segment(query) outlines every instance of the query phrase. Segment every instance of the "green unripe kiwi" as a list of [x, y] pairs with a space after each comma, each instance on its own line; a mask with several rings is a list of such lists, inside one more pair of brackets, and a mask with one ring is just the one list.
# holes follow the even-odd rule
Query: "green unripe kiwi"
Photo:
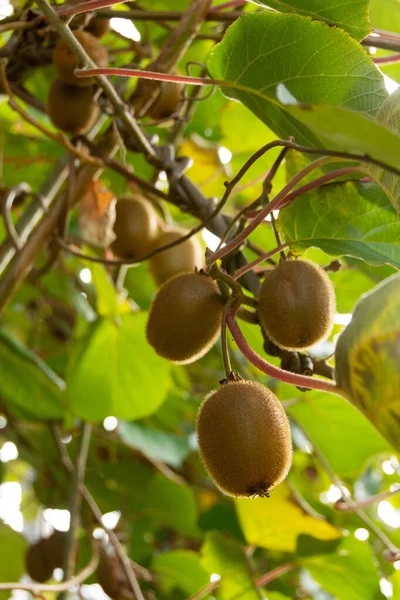
[[292, 457], [291, 433], [287, 417], [281, 403], [269, 389], [257, 382], [249, 381], [231, 381], [207, 395], [198, 413], [196, 425], [200, 454], [211, 479], [222, 492], [233, 497], [241, 497], [268, 496], [270, 490], [284, 480], [290, 468]]
[[47, 110], [51, 121], [57, 128], [72, 135], [77, 135], [85, 133], [94, 123], [99, 113], [99, 106], [93, 101], [94, 91], [93, 87], [78, 88], [67, 84], [60, 80], [54, 80], [50, 87], [47, 102]]
[[151, 251], [155, 245], [158, 234], [158, 221], [157, 216], [150, 202], [140, 196], [133, 197], [124, 197], [118, 200], [116, 204], [116, 219], [114, 225], [114, 231], [116, 238], [111, 247], [115, 255], [120, 257], [129, 259], [142, 257]]
[[46, 539], [41, 539], [34, 544], [30, 545], [26, 553], [25, 557], [26, 571], [32, 580], [42, 583], [50, 579], [54, 570], [54, 565], [52, 560], [49, 560], [48, 556], [45, 550], [45, 546], [47, 541]]
[[160, 287], [151, 307], [148, 320], [146, 333], [148, 342], [159, 355], [177, 364], [188, 364], [204, 356], [217, 340], [220, 332], [221, 320], [224, 303], [217, 286], [213, 280], [204, 275], [196, 273], [182, 273], [171, 278]]
[[[83, 87], [89, 86], [96, 82], [94, 77], [78, 78], [74, 75], [74, 71], [78, 66], [78, 60], [75, 54], [70, 48], [64, 39], [60, 39], [55, 47], [53, 54], [53, 63], [60, 79], [66, 83], [74, 86]], [[73, 32], [74, 35], [91, 59], [95, 62], [98, 67], [103, 67], [107, 66], [108, 60], [108, 52], [101, 44], [97, 38], [85, 31], [78, 30]]]
[[260, 290], [259, 303], [259, 315], [261, 324], [265, 332], [276, 345], [284, 349], [295, 350], [305, 349], [326, 338], [329, 334], [333, 326], [335, 313], [335, 295], [333, 285], [325, 271], [318, 265], [308, 261], [300, 260], [285, 260], [272, 270], [267, 272]]
[[[149, 264], [151, 273], [156, 284], [160, 285], [176, 274], [184, 272], [190, 272], [202, 267], [204, 261], [202, 248], [197, 238], [193, 236], [182, 243], [177, 245], [157, 254], [151, 258]], [[177, 240], [189, 232], [183, 229], [175, 228], [160, 233], [156, 243], [155, 248], [159, 248]]]

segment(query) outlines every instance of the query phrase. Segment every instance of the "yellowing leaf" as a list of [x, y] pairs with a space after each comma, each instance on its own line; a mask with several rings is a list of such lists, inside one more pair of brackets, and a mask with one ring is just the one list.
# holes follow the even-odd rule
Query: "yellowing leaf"
[[307, 514], [295, 501], [288, 486], [283, 484], [272, 491], [271, 498], [241, 499], [236, 499], [236, 506], [242, 529], [249, 544], [275, 550], [292, 552], [296, 550], [297, 537], [301, 534], [308, 534], [320, 540], [329, 540], [338, 538], [342, 535], [337, 529], [321, 517], [320, 519]]
[[400, 275], [396, 274], [384, 281], [371, 292], [363, 296], [356, 306], [352, 321], [339, 338], [335, 354], [337, 383], [348, 393], [353, 404], [363, 412], [382, 434], [396, 449], [400, 451], [400, 405], [399, 401], [400, 379]]

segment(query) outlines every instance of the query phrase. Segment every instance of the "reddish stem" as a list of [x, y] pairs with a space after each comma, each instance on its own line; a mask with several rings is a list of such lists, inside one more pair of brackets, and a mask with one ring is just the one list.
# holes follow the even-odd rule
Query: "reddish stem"
[[289, 572], [294, 569], [296, 565], [293, 563], [289, 563], [280, 566], [269, 572], [264, 575], [255, 581], [256, 587], [261, 587], [272, 581], [280, 576]]
[[73, 72], [78, 78], [82, 78], [101, 75], [115, 75], [127, 77], [137, 77], [143, 79], [147, 79], [159, 81], [174, 82], [196, 85], [226, 85], [223, 81], [206, 78], [176, 75], [168, 73], [161, 73], [149, 71], [123, 68], [95, 68], [91, 69], [78, 69]]
[[72, 16], [83, 13], [108, 7], [116, 4], [120, 4], [124, 2], [124, 0], [91, 0], [75, 6], [72, 8], [62, 8], [61, 10], [57, 11], [58, 15], [65, 15]]
[[231, 277], [236, 280], [238, 279], [246, 273], [262, 262], [266, 261], [275, 254], [287, 248], [289, 244], [285, 243], [266, 253], [261, 255], [251, 262], [245, 265], [236, 271], [231, 273]]
[[386, 64], [386, 65], [390, 64], [394, 64], [400, 62], [400, 53], [396, 54], [394, 54], [389, 56], [373, 58], [373, 62], [378, 65], [382, 64]]
[[322, 185], [334, 179], [354, 173], [359, 173], [360, 171], [359, 167], [356, 166], [352, 167], [345, 167], [332, 172], [322, 176], [298, 188], [292, 192], [288, 194], [282, 202], [279, 207], [280, 210], [287, 206], [289, 204], [296, 198], [304, 193]]
[[327, 163], [332, 161], [332, 159], [328, 157], [322, 157], [314, 161], [295, 175], [287, 185], [277, 194], [273, 200], [262, 209], [246, 228], [231, 241], [223, 247], [208, 256], [206, 260], [206, 264], [209, 265], [226, 255], [239, 246], [273, 210], [280, 208], [280, 204], [290, 191], [294, 188], [297, 183], [312, 171]]
[[231, 1], [221, 4], [212, 8], [211, 8], [209, 12], [218, 12], [222, 10], [232, 8], [239, 7], [245, 5], [248, 0], [231, 0]]
[[297, 374], [286, 371], [269, 363], [252, 350], [245, 339], [235, 319], [237, 308], [232, 308], [228, 311], [227, 318], [227, 324], [234, 339], [243, 355], [258, 369], [271, 377], [283, 382], [300, 387], [314, 389], [332, 393], [346, 397], [344, 391], [337, 386], [335, 382], [328, 380], [317, 379], [312, 377]]

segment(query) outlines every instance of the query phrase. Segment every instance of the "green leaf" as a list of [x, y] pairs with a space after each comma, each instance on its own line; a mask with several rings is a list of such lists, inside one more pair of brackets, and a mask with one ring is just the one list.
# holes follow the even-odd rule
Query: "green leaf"
[[103, 265], [92, 263], [90, 267], [92, 278], [92, 282], [96, 290], [97, 300], [97, 311], [99, 315], [103, 317], [110, 316], [114, 316], [118, 314], [118, 295], [110, 278]]
[[293, 13], [305, 16], [309, 16], [316, 20], [321, 20], [341, 28], [349, 33], [358, 40], [362, 40], [370, 31], [368, 16], [368, 0], [360, 0], [351, 3], [347, 0], [314, 0], [256, 0], [258, 4], [267, 6], [284, 13]]
[[190, 451], [188, 438], [167, 432], [149, 428], [137, 423], [127, 422], [121, 422], [118, 428], [118, 432], [123, 441], [132, 447], [138, 449], [146, 455], [154, 459], [160, 460], [165, 463], [177, 468], [180, 467]]
[[297, 537], [301, 534], [309, 534], [321, 540], [332, 540], [340, 537], [341, 533], [323, 518], [319, 519], [309, 515], [297, 504], [286, 484], [281, 484], [271, 492], [271, 498], [240, 499], [236, 499], [236, 506], [241, 525], [248, 543], [254, 545], [274, 550], [294, 552], [297, 542]]
[[211, 574], [218, 574], [221, 578], [218, 595], [221, 600], [231, 600], [235, 598], [242, 600], [259, 600], [260, 597], [255, 587], [247, 560], [242, 546], [233, 537], [217, 532], [210, 532], [206, 536], [201, 552], [202, 556], [201, 563], [207, 570]]
[[242, 102], [276, 133], [283, 138], [293, 135], [297, 142], [315, 146], [322, 142], [285, 107], [277, 104], [276, 97], [278, 84], [284, 87], [298, 102], [312, 104], [328, 103], [345, 107], [374, 117], [387, 95], [382, 76], [357, 42], [342, 30], [330, 27], [324, 23], [300, 16], [271, 13], [245, 14], [230, 27], [221, 43], [216, 46], [209, 56], [207, 66], [211, 75], [229, 84], [223, 91]]
[[359, 541], [354, 539], [344, 540], [335, 553], [323, 554], [300, 560], [302, 566], [308, 569], [312, 576], [321, 586], [338, 600], [374, 600], [385, 599], [380, 591], [378, 570], [370, 546], [364, 542]]
[[197, 526], [197, 510], [193, 492], [187, 485], [177, 483], [158, 473], [152, 480], [143, 497], [143, 513], [152, 517], [157, 524], [167, 526], [192, 537], [198, 537], [200, 533]]
[[335, 354], [337, 384], [347, 392], [354, 405], [361, 410], [380, 432], [396, 449], [400, 451], [400, 406], [398, 400], [400, 384], [400, 274], [396, 274], [384, 281], [372, 291], [363, 296], [356, 306], [351, 322], [339, 337]]
[[[385, 127], [396, 135], [400, 135], [400, 90], [397, 90], [385, 100], [377, 114], [376, 119], [377, 123]], [[369, 169], [371, 175], [382, 187], [391, 199], [394, 205], [400, 209], [400, 181], [399, 176], [374, 166], [370, 164]]]
[[129, 420], [133, 420], [152, 414], [163, 402], [170, 386], [170, 367], [168, 362], [158, 357], [148, 344], [145, 337], [145, 325], [148, 316], [144, 313], [122, 315], [119, 324], [102, 318], [89, 328], [87, 335], [81, 340], [71, 361], [67, 379], [67, 390], [70, 403], [75, 414], [84, 420], [99, 421], [110, 415]]
[[201, 565], [199, 561], [199, 555], [195, 552], [187, 550], [174, 550], [172, 551], [163, 553], [156, 556], [152, 562], [152, 569], [159, 575], [162, 588], [168, 593], [172, 593], [176, 589], [183, 591], [185, 595], [189, 596], [197, 592], [209, 583], [209, 574]]
[[288, 409], [289, 414], [298, 422], [312, 442], [318, 449], [338, 476], [345, 477], [357, 477], [364, 464], [373, 456], [379, 453], [390, 451], [390, 447], [385, 440], [362, 414], [342, 398], [333, 395], [320, 393], [312, 393], [304, 396], [301, 402], [296, 403]]
[[[25, 555], [27, 548], [27, 543], [23, 536], [12, 529], [7, 525], [0, 523], [0, 581], [4, 582], [9, 581], [19, 581], [21, 577], [25, 572]], [[0, 594], [0, 600], [8, 600], [13, 593], [9, 591], [2, 591]]]
[[325, 185], [298, 197], [287, 207], [280, 212], [278, 224], [285, 237], [285, 241], [290, 245], [292, 251], [301, 253], [311, 246], [317, 246], [329, 255], [336, 256], [350, 255], [376, 265], [388, 263], [400, 269], [400, 223], [396, 212], [390, 201], [381, 188], [377, 184], [348, 182]]
[[[318, 138], [320, 145], [332, 150], [365, 155], [400, 170], [400, 137], [385, 127], [363, 115], [339, 106], [318, 105], [295, 105], [286, 106], [287, 112], [308, 128]], [[364, 169], [368, 174], [377, 178], [379, 183], [381, 178], [378, 170], [371, 169], [368, 165], [364, 165]], [[399, 210], [398, 198], [391, 195], [390, 197], [395, 207]], [[389, 185], [385, 191], [391, 191]]]
[[0, 330], [0, 374], [1, 388], [0, 392], [2, 401], [7, 405], [12, 412], [23, 418], [34, 420], [53, 420], [62, 419], [64, 412], [64, 396], [65, 384], [40, 358], [4, 331]]

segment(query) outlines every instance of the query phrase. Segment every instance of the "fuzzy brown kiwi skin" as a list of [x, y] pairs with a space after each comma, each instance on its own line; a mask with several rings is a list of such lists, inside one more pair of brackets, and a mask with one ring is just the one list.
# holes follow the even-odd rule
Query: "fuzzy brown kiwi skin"
[[177, 364], [188, 364], [204, 356], [214, 344], [219, 336], [222, 314], [224, 303], [217, 286], [211, 278], [199, 273], [182, 273], [171, 278], [160, 287], [150, 309], [146, 332], [148, 342], [159, 355]]
[[[95, 81], [94, 77], [78, 78], [74, 75], [74, 71], [78, 66], [78, 60], [76, 56], [65, 41], [64, 39], [60, 39], [55, 47], [53, 54], [53, 63], [59, 77], [64, 82], [74, 86], [83, 87], [93, 85]], [[97, 38], [85, 31], [77, 30], [73, 34], [92, 60], [95, 62], [98, 67], [106, 67], [108, 62], [108, 52], [101, 44]]]
[[183, 98], [182, 94], [184, 86], [180, 83], [176, 82], [163, 82], [157, 86], [156, 96], [150, 105], [149, 103], [154, 93], [154, 82], [149, 82], [145, 80], [140, 80], [133, 96], [133, 104], [137, 115], [141, 116], [145, 113], [149, 117], [155, 121], [159, 121], [167, 119], [177, 112], [180, 103]]
[[[184, 272], [190, 272], [199, 269], [203, 266], [203, 253], [202, 248], [197, 238], [193, 236], [184, 242], [157, 254], [150, 259], [149, 266], [151, 274], [156, 284], [160, 285], [176, 274]], [[189, 232], [186, 229], [174, 228], [161, 232], [156, 243], [155, 248], [159, 248], [177, 240]]]
[[110, 28], [109, 19], [105, 18], [97, 17], [93, 17], [85, 29], [87, 31], [97, 38], [101, 38], [109, 32]]
[[111, 247], [115, 255], [122, 258], [132, 259], [142, 257], [149, 253], [155, 245], [158, 235], [158, 218], [151, 204], [144, 198], [140, 196], [133, 197], [123, 197], [116, 202], [116, 218], [114, 226], [114, 232], [117, 236]]
[[292, 456], [292, 448], [290, 426], [282, 405], [277, 398], [269, 389], [257, 382], [249, 381], [230, 381], [207, 395], [198, 412], [196, 427], [200, 455], [212, 480], [221, 491], [229, 496], [251, 498], [257, 496], [269, 496], [269, 491], [285, 479], [291, 466]]
[[260, 290], [259, 303], [259, 315], [261, 324], [265, 332], [278, 347], [289, 350], [300, 350], [308, 348], [329, 336], [333, 326], [336, 307], [334, 287], [325, 271], [318, 265], [309, 261], [301, 260], [284, 260], [276, 267], [267, 273]]
[[67, 84], [60, 80], [56, 80], [51, 83], [47, 100], [47, 109], [50, 119], [55, 127], [63, 131], [72, 135], [77, 135], [85, 133], [94, 123], [99, 113], [99, 106], [93, 101], [94, 91], [93, 87], [80, 88]]
[[46, 539], [41, 539], [37, 542], [29, 546], [26, 553], [25, 558], [26, 571], [32, 580], [42, 583], [50, 579], [54, 570], [54, 566], [53, 561], [49, 561], [47, 554], [45, 550]]

